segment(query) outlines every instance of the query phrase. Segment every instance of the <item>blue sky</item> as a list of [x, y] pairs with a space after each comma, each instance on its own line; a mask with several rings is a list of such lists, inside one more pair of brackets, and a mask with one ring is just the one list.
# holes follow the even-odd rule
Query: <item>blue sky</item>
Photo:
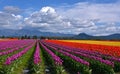
[[40, 8], [44, 6], [59, 6], [65, 4], [74, 4], [79, 2], [83, 2], [96, 3], [114, 3], [118, 1], [119, 0], [18, 0], [20, 1], [16, 0], [0, 0], [0, 9], [1, 9], [5, 6], [16, 6], [23, 9], [29, 8], [33, 7], [31, 8]]
[[16, 0], [1, 0], [0, 4], [1, 10], [4, 6], [8, 5], [6, 6], [17, 6], [24, 9], [27, 8], [32, 8], [30, 7], [35, 8], [40, 8], [44, 6], [57, 6], [65, 3], [69, 4], [73, 4], [78, 2], [82, 2], [86, 0], [68, 0], [70, 1], [66, 0], [18, 0], [20, 1]]
[[12, 29], [16, 30], [21, 29], [28, 29], [37, 30], [45, 32], [56, 32], [63, 33], [78, 34], [84, 32], [88, 34], [95, 35], [106, 35], [114, 33], [120, 33], [120, 10], [120, 0], [18, 0], [0, 0], [0, 24], [1, 28], [0, 29]]

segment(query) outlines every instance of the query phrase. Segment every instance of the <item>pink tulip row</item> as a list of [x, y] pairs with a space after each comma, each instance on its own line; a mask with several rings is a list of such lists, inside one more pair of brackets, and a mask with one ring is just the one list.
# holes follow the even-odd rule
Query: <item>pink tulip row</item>
[[40, 50], [39, 43], [37, 41], [36, 49], [34, 55], [34, 64], [37, 64], [41, 62], [40, 55]]
[[0, 45], [0, 50], [5, 50], [9, 48], [15, 47], [16, 45], [14, 44], [19, 44], [18, 41], [4, 41], [6, 42], [1, 42]]
[[19, 58], [26, 53], [29, 49], [33, 47], [35, 43], [33, 43], [33, 44], [25, 48], [25, 49], [18, 53], [11, 56], [6, 59], [5, 64], [8, 65], [12, 63], [12, 61], [13, 61]]
[[60, 59], [61, 58], [56, 55], [44, 45], [40, 42], [41, 45], [50, 56], [51, 56], [54, 61], [56, 65], [62, 65], [63, 61], [64, 60]]
[[5, 55], [15, 51], [25, 47], [31, 44], [29, 43], [30, 44], [19, 45], [19, 46], [6, 51], [0, 52], [0, 55]]
[[[77, 62], [78, 62], [85, 65], [89, 66], [90, 65], [89, 62], [86, 61], [72, 54], [62, 50], [58, 50], [57, 48], [50, 45], [46, 45], [48, 44], [44, 42], [45, 45], [57, 51], [57, 52], [61, 52], [60, 53], [71, 58]], [[59, 46], [59, 48], [60, 48], [60, 47]], [[67, 49], [66, 48], [66, 50], [67, 50]]]
[[[18, 41], [10, 41], [12, 42], [9, 41], [4, 43], [4, 45], [6, 45], [4, 48], [6, 47], [6, 49], [8, 48], [10, 49], [8, 50], [2, 51], [1, 50], [0, 55], [5, 55], [15, 51], [21, 48], [23, 48], [29, 45], [34, 41], [32, 40], [16, 40]], [[15, 46], [14, 42], [17, 44]], [[0, 43], [2, 44], [4, 42]], [[9, 46], [10, 46], [11, 47], [9, 47]], [[1, 49], [1, 48], [0, 47], [0, 49]], [[0, 45], [0, 46], [1, 46], [1, 45]]]
[[0, 51], [3, 51], [9, 49], [13, 49], [17, 47], [21, 47], [19, 46], [23, 47], [21, 46], [28, 44], [28, 41], [31, 42], [33, 41], [31, 40], [18, 40], [14, 41], [10, 41], [2, 42], [0, 44]]
[[[114, 62], [110, 61], [109, 59], [107, 60], [108, 59], [104, 60], [102, 57], [98, 56], [90, 55], [93, 54], [94, 53], [95, 55], [95, 52], [92, 53], [91, 51], [91, 54], [90, 53], [89, 55], [90, 51], [86, 51], [84, 50], [78, 51], [69, 47], [62, 46], [60, 45], [56, 45], [47, 43], [45, 44], [50, 46], [48, 47], [50, 47], [56, 50], [57, 47], [58, 48], [67, 52], [78, 55], [91, 59], [93, 59], [100, 62], [110, 66], [114, 67]], [[116, 59], [115, 59], [115, 60], [119, 61]], [[45, 43], [45, 42], [44, 41], [44, 43]], [[54, 47], [53, 48], [53, 46], [54, 46]], [[78, 50], [79, 50], [79, 49], [78, 48]], [[97, 54], [96, 53], [96, 55], [97, 55]], [[98, 53], [98, 55], [99, 55], [99, 54]], [[55, 47], [56, 47], [56, 48], [55, 48]]]

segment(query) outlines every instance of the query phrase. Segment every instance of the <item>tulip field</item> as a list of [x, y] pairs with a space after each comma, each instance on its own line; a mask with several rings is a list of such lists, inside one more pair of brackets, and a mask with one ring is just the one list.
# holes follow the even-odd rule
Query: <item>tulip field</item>
[[82, 40], [81, 42], [78, 40], [47, 40], [29, 39], [26, 39], [22, 40], [5, 40], [0, 41], [0, 74], [120, 74], [120, 46], [119, 44], [120, 42], [112, 42], [111, 44], [111, 41], [106, 42], [104, 41], [97, 41], [95, 44], [95, 41], [86, 41]]

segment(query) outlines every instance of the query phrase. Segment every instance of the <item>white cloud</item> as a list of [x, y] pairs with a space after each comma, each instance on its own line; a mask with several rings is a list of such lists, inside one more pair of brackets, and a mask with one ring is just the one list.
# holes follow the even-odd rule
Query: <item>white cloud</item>
[[2, 9], [7, 13], [14, 14], [19, 14], [22, 10], [20, 8], [13, 6], [6, 6]]
[[[56, 8], [59, 14], [62, 14], [60, 15], [68, 18], [72, 18], [73, 20], [73, 24], [71, 25], [76, 26], [76, 29], [82, 28], [82, 27], [84, 28], [82, 30], [78, 31], [73, 31], [71, 32], [78, 33], [83, 32], [94, 35], [102, 35], [116, 33], [120, 33], [118, 28], [117, 30], [116, 28], [120, 26], [120, 25], [115, 25], [118, 23], [120, 23], [120, 8], [119, 10], [120, 6], [120, 2], [112, 3], [104, 3], [106, 4], [99, 3], [101, 4], [95, 3], [81, 2], [73, 5], [69, 5]], [[75, 18], [80, 19], [77, 21], [73, 19], [77, 19]], [[85, 26], [84, 27], [82, 25], [81, 27], [81, 24]], [[112, 26], [112, 27], [109, 26], [113, 25]]]
[[[36, 11], [31, 14], [31, 16], [24, 19], [26, 25], [27, 23], [27, 26], [30, 26], [34, 28], [40, 29], [42, 31], [56, 32], [69, 33], [80, 33], [79, 30], [80, 32], [81, 28], [85, 28], [94, 26], [96, 24], [90, 20], [85, 20], [78, 18], [73, 18], [71, 17], [69, 18], [58, 13], [54, 8], [50, 7], [46, 6], [48, 7], [43, 7], [40, 11]], [[78, 30], [77, 32], [75, 31]]]
[[32, 13], [30, 17], [24, 19], [24, 20], [28, 27], [29, 26], [30, 26], [34, 28], [38, 28], [42, 31], [56, 32], [60, 32], [66, 29], [66, 28], [70, 28], [71, 26], [71, 25], [70, 21], [65, 20], [65, 18], [64, 18], [56, 12], [54, 8], [50, 7], [43, 7], [40, 11], [36, 11]]
[[108, 27], [107, 26], [106, 31], [116, 31], [117, 28], [114, 26], [112, 27]]
[[21, 15], [17, 15], [4, 12], [0, 12], [0, 24], [1, 28], [8, 29], [18, 29], [18, 28], [23, 26], [22, 21], [23, 17]]
[[[0, 15], [0, 25], [4, 25], [1, 27], [8, 28], [15, 28], [19, 27], [19, 29], [26, 28], [33, 29], [37, 29], [41, 31], [48, 32], [52, 32], [69, 33], [78, 34], [83, 32], [94, 35], [105, 35], [115, 33], [120, 33], [119, 31], [120, 29], [120, 25], [116, 25], [120, 22], [120, 2], [112, 3], [103, 3], [105, 4], [99, 3], [101, 4], [95, 3], [82, 2], [78, 3], [75, 3], [77, 4], [63, 6], [57, 7], [49, 7], [51, 6], [42, 7], [39, 11], [35, 11], [33, 10], [35, 9], [31, 8], [22, 13], [24, 14], [28, 14], [28, 17], [20, 15], [21, 14], [16, 14], [20, 9], [16, 7], [10, 6], [5, 7], [3, 13], [1, 10]], [[28, 13], [26, 12], [29, 11]]]
[[11, 14], [15, 19], [16, 20], [21, 20], [23, 17], [20, 15]]
[[78, 3], [67, 8], [62, 7], [61, 9], [61, 7], [56, 9], [58, 9], [58, 12], [60, 10], [59, 14], [60, 12], [61, 14], [71, 18], [71, 17], [75, 18], [86, 19], [99, 19], [99, 21], [104, 22], [118, 22], [120, 19], [120, 13], [119, 15], [120, 11], [120, 8], [119, 10], [120, 4], [118, 3], [111, 4], [113, 3], [107, 4], [91, 4], [87, 2], [82, 2], [84, 3]]
[[47, 13], [56, 13], [55, 9], [51, 7], [47, 6], [48, 7], [43, 7], [40, 11], [40, 12]]

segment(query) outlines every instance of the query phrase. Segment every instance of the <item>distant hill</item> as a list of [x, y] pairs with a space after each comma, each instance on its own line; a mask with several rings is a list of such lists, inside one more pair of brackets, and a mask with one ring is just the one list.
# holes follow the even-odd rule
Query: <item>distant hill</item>
[[92, 36], [84, 33], [80, 33], [80, 34], [74, 36], [73, 38], [76, 39], [90, 39], [94, 37]]
[[120, 40], [120, 34], [110, 34], [112, 35], [104, 36], [98, 36], [99, 39], [105, 39], [108, 40], [106, 39], [111, 40]]
[[76, 35], [71, 38], [76, 39], [93, 39], [106, 40], [120, 40], [120, 34], [113, 34], [105, 36], [94, 36], [83, 33], [79, 33], [81, 34]]
[[104, 40], [120, 40], [120, 34], [113, 34], [105, 36], [95, 36], [89, 35], [85, 33], [81, 33], [77, 35], [71, 34], [56, 33], [48, 32], [43, 32], [36, 30], [30, 30], [24, 29], [18, 30], [4, 29], [2, 30], [0, 30], [0, 36], [16, 37], [27, 35], [28, 36], [35, 36], [33, 35], [39, 36], [54, 37], [66, 37], [64, 38], [65, 40], [67, 36], [68, 39], [89, 39]]
[[72, 37], [74, 35], [72, 34], [67, 34], [57, 33], [47, 32], [43, 32], [36, 30], [26, 30], [28, 29], [17, 30], [5, 29], [7, 30], [3, 29], [5, 30], [0, 30], [0, 36], [11, 36], [12, 37], [17, 36], [21, 36], [25, 35], [32, 36], [36, 35], [37, 36], [48, 36], [53, 37], [51, 36], [60, 37]]

